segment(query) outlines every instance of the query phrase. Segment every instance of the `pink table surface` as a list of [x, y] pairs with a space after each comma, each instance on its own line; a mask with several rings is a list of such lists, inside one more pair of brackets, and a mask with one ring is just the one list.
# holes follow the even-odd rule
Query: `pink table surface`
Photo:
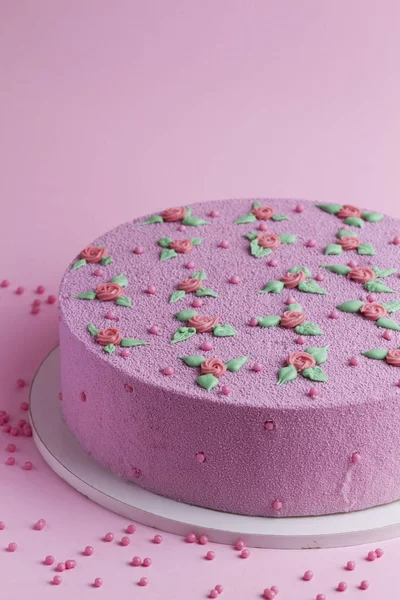
[[[29, 391], [15, 389], [19, 376], [29, 381], [47, 352], [57, 343], [57, 307], [43, 304], [38, 315], [29, 314], [37, 284], [45, 285], [47, 294], [56, 292], [65, 265], [86, 243], [111, 227], [149, 210], [207, 199], [258, 195], [302, 197], [322, 201], [345, 201], [400, 216], [399, 142], [400, 138], [400, 46], [398, 32], [400, 5], [397, 1], [341, 0], [336, 1], [192, 0], [35, 0], [3, 0], [0, 4], [0, 195], [1, 201], [0, 278], [13, 282], [8, 289], [0, 289], [1, 357], [1, 408], [7, 408], [15, 420], [25, 416], [18, 407]], [[348, 581], [347, 598], [397, 599], [399, 540], [382, 543], [386, 555], [372, 564], [364, 559], [370, 547], [304, 551], [253, 550], [250, 558], [242, 561], [230, 547], [215, 546], [216, 560], [204, 561], [205, 547], [185, 544], [181, 538], [165, 534], [162, 546], [151, 544], [152, 530], [140, 525], [128, 548], [100, 541], [104, 532], [113, 531], [119, 540], [127, 522], [86, 500], [58, 478], [41, 459], [31, 439], [12, 438], [0, 432], [0, 518], [7, 526], [0, 534], [0, 596], [6, 600], [25, 598], [114, 598], [121, 594], [135, 598], [189, 600], [203, 599], [217, 582], [226, 587], [222, 599], [258, 599], [266, 586], [278, 585], [281, 600], [312, 600], [319, 591], [329, 600], [338, 596], [335, 587], [340, 580]], [[76, 557], [79, 567], [63, 575], [63, 584], [58, 589], [50, 584], [54, 571], [40, 563], [48, 553], [60, 561]], [[148, 569], [126, 566], [133, 555], [151, 556], [154, 565]], [[7, 442], [17, 441], [16, 466], [5, 466]], [[42, 516], [49, 522], [44, 532], [32, 531], [32, 524]], [[316, 578], [308, 584], [300, 580], [305, 569], [313, 569]], [[80, 556], [88, 543], [96, 548], [93, 558]], [[352, 559], [358, 562], [355, 572], [344, 571], [343, 564]], [[150, 586], [141, 589], [136, 584], [141, 576], [149, 576]], [[101, 591], [90, 586], [96, 576], [105, 579]], [[356, 587], [363, 578], [372, 585], [365, 593]], [[15, 554], [4, 551], [10, 541], [19, 543]], [[35, 467], [30, 473], [20, 468], [27, 458]], [[19, 284], [26, 288], [21, 297], [13, 293]]]

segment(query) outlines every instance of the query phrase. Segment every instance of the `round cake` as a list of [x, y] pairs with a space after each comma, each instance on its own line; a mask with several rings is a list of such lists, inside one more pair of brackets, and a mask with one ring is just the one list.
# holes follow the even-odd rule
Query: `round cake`
[[76, 256], [66, 271], [60, 288], [60, 337], [63, 416], [87, 453], [107, 468], [147, 490], [186, 503], [242, 515], [281, 516], [317, 515], [358, 510], [400, 499], [400, 314], [400, 281], [396, 269], [400, 254], [400, 221], [346, 204], [321, 204], [287, 199], [234, 199], [171, 209], [121, 225], [100, 237]]

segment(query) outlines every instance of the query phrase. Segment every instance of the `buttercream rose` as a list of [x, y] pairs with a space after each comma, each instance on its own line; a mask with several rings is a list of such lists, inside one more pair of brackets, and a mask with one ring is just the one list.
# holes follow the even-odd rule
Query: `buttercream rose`
[[96, 263], [100, 262], [103, 258], [107, 256], [107, 251], [105, 247], [87, 246], [81, 253], [81, 258], [86, 260], [87, 263]]
[[394, 350], [389, 350], [386, 356], [386, 362], [391, 365], [394, 366], [400, 367], [400, 349], [392, 349]]
[[97, 286], [95, 291], [97, 299], [101, 301], [108, 301], [115, 300], [123, 294], [123, 288], [119, 285], [112, 282], [102, 283]]
[[373, 270], [367, 267], [357, 267], [351, 269], [347, 276], [347, 278], [354, 281], [358, 283], [365, 283], [370, 281], [376, 279], [376, 275]]
[[350, 205], [344, 205], [337, 214], [338, 217], [344, 219], [351, 217], [361, 218], [361, 210], [357, 207]]
[[281, 282], [284, 283], [284, 286], [289, 289], [292, 289], [298, 286], [299, 284], [300, 283], [306, 279], [306, 275], [304, 271], [300, 271], [297, 273], [291, 273], [289, 272], [281, 278]]
[[193, 249], [193, 245], [191, 240], [189, 239], [184, 239], [180, 240], [173, 240], [168, 247], [174, 250], [178, 253], [180, 253], [184, 254], [188, 253]]
[[122, 337], [118, 329], [114, 328], [108, 328], [99, 332], [96, 337], [96, 342], [102, 346], [106, 346], [110, 344], [117, 345], [121, 342]]
[[294, 328], [301, 324], [305, 321], [305, 316], [302, 312], [294, 310], [290, 310], [284, 312], [281, 318], [280, 325], [285, 328]]
[[295, 367], [297, 371], [301, 372], [306, 369], [314, 367], [317, 364], [313, 356], [305, 352], [295, 352], [290, 354], [287, 360], [287, 364]]
[[190, 293], [195, 292], [202, 287], [203, 283], [202, 279], [190, 278], [180, 282], [178, 286], [178, 289], [187, 292], [185, 293]]
[[351, 236], [343, 236], [339, 241], [340, 244], [345, 251], [349, 250], [353, 250], [358, 248], [360, 246], [361, 242], [357, 237]]
[[201, 374], [206, 374], [210, 373], [218, 378], [222, 376], [226, 371], [226, 368], [223, 362], [219, 359], [214, 358], [210, 358], [201, 364]]
[[212, 317], [201, 315], [196, 315], [190, 319], [187, 323], [189, 327], [195, 328], [197, 333], [202, 333], [212, 331], [215, 326], [219, 323], [219, 317]]
[[387, 312], [384, 306], [377, 302], [370, 302], [366, 303], [361, 307], [360, 312], [365, 318], [376, 321], [381, 318], [387, 316]]
[[270, 207], [266, 206], [262, 206], [253, 209], [252, 212], [258, 220], [269, 220], [274, 214], [274, 210]]
[[274, 249], [278, 247], [281, 243], [280, 237], [278, 235], [269, 233], [261, 233], [257, 236], [258, 244], [263, 248]]
[[164, 210], [161, 214], [162, 217], [164, 222], [177, 222], [183, 220], [186, 214], [186, 210], [185, 207], [179, 207], [177, 208], [171, 208]]

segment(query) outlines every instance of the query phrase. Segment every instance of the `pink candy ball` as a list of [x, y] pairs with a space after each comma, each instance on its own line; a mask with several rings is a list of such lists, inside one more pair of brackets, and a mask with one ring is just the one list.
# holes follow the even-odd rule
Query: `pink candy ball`
[[199, 298], [195, 298], [192, 302], [192, 307], [196, 308], [200, 308], [203, 304], [203, 300], [202, 300]]
[[196, 535], [194, 533], [190, 533], [186, 535], [185, 541], [188, 543], [195, 543], [197, 540]]
[[45, 291], [45, 287], [43, 285], [39, 285], [36, 289], [36, 293], [39, 294], [43, 294]]
[[226, 240], [224, 240], [219, 243], [219, 247], [225, 249], [229, 248], [229, 242]]
[[356, 268], [358, 266], [358, 262], [354, 260], [350, 260], [348, 263], [348, 266], [351, 268]]
[[379, 548], [378, 547], [375, 551], [377, 558], [378, 558], [382, 557], [384, 553], [383, 549]]
[[317, 600], [326, 600], [326, 596], [323, 594], [317, 594], [316, 599]]
[[309, 248], [313, 248], [316, 247], [317, 243], [315, 239], [310, 239], [306, 242], [306, 246]]
[[324, 281], [325, 278], [323, 274], [318, 273], [315, 278], [316, 281], [320, 282]]
[[16, 383], [17, 388], [23, 389], [21, 388], [23, 388], [27, 385], [26, 381], [22, 379], [18, 379]]
[[156, 325], [152, 325], [149, 330], [150, 333], [154, 335], [160, 335], [161, 333], [161, 329]]
[[353, 571], [356, 567], [356, 563], [353, 561], [348, 561], [346, 565], [346, 569], [350, 571]]
[[133, 251], [134, 253], [134, 254], [138, 255], [142, 255], [144, 253], [144, 249], [142, 247], [138, 246], [136, 246]]
[[342, 592], [347, 590], [347, 583], [342, 581], [343, 582], [339, 582], [337, 588], [338, 591]]
[[278, 266], [278, 262], [277, 259], [270, 259], [268, 262], [268, 266], [272, 267], [274, 268]]
[[302, 213], [304, 210], [304, 205], [300, 203], [298, 203], [295, 208], [295, 212], [300, 213]]
[[4, 530], [5, 528], [5, 523], [1, 521], [0, 522], [0, 530]]
[[11, 427], [11, 428], [10, 432], [12, 436], [16, 437], [19, 436], [20, 432], [20, 430], [16, 427]]
[[40, 307], [36, 306], [33, 306], [31, 310], [31, 314], [36, 315], [40, 313]]
[[128, 546], [131, 542], [130, 538], [127, 536], [123, 536], [120, 543], [121, 546]]
[[251, 554], [250, 550], [246, 548], [245, 548], [241, 551], [240, 556], [240, 558], [245, 559], [249, 558]]
[[14, 453], [16, 450], [16, 445], [12, 443], [11, 443], [7, 445], [6, 450], [11, 453]]
[[8, 280], [2, 280], [1, 285], [2, 288], [6, 288], [10, 286], [11, 282]]
[[112, 542], [114, 539], [114, 534], [111, 532], [109, 532], [105, 534], [104, 539], [107, 542]]
[[285, 303], [286, 305], [290, 305], [291, 304], [296, 303], [296, 299], [292, 296], [290, 296], [286, 299]]
[[143, 564], [142, 562], [143, 567], [150, 567], [152, 563], [151, 559], [147, 557], [143, 559]]
[[376, 301], [377, 298], [375, 294], [370, 294], [372, 293], [368, 294], [367, 294], [366, 298], [368, 302], [372, 302]]
[[330, 312], [329, 316], [331, 319], [335, 319], [335, 320], [339, 318], [339, 312], [335, 309], [334, 309]]
[[41, 300], [37, 299], [35, 299], [32, 304], [32, 306], [40, 306], [41, 304]]
[[154, 536], [153, 541], [156, 544], [161, 544], [163, 541], [163, 537], [159, 534], [158, 534]]
[[229, 279], [230, 283], [235, 284], [239, 284], [241, 280], [240, 279], [238, 275], [234, 275]]
[[200, 345], [200, 349], [204, 351], [211, 351], [213, 350], [213, 346], [212, 343], [208, 342], [204, 342]]
[[25, 419], [20, 419], [18, 422], [18, 426], [19, 428], [23, 428], [27, 423]]
[[124, 358], [129, 358], [127, 357], [131, 356], [131, 351], [126, 348], [125, 348], [121, 351], [120, 356]]
[[189, 261], [189, 262], [185, 264], [185, 268], [189, 270], [195, 268], [195, 264], [194, 261]]
[[180, 224], [179, 226], [178, 224], [177, 230], [181, 232], [185, 231], [186, 230], [186, 226], [182, 224]]
[[258, 230], [264, 232], [268, 231], [268, 227], [267, 223], [263, 222], [260, 222], [258, 226]]
[[370, 551], [369, 553], [368, 551], [367, 559], [368, 561], [372, 561], [376, 560], [377, 556], [375, 552], [374, 551]]
[[264, 429], [268, 431], [271, 431], [275, 429], [275, 424], [273, 420], [268, 420], [264, 422]]
[[73, 569], [77, 566], [77, 562], [75, 560], [69, 559], [65, 562], [65, 566], [67, 570], [69, 570]]
[[216, 590], [218, 594], [222, 594], [223, 592], [223, 586], [219, 584], [218, 583], [215, 587], [215, 591]]
[[277, 511], [280, 511], [282, 509], [283, 505], [283, 503], [279, 500], [274, 500], [272, 504], [273, 509]]
[[61, 572], [65, 571], [66, 567], [64, 562], [59, 562], [61, 563], [58, 563], [56, 567], [56, 571]]
[[115, 312], [111, 310], [110, 310], [105, 314], [105, 318], [111, 320], [116, 320], [117, 318], [117, 316]]
[[295, 341], [296, 341], [296, 344], [300, 345], [304, 345], [306, 343], [306, 339], [302, 336], [301, 335], [297, 337]]
[[141, 566], [142, 562], [141, 558], [138, 556], [134, 556], [132, 559], [132, 565], [135, 566]]
[[53, 585], [60, 585], [62, 582], [62, 578], [59, 576], [55, 575], [52, 580]]
[[213, 598], [213, 599], [217, 598], [219, 594], [217, 590], [215, 589], [213, 589], [210, 591], [209, 598]]
[[104, 270], [100, 268], [98, 268], [93, 272], [93, 276], [100, 277], [102, 277], [104, 274]]
[[309, 570], [308, 570], [304, 573], [303, 578], [303, 580], [306, 581], [311, 581], [313, 578], [313, 572]]
[[362, 580], [360, 584], [360, 589], [362, 590], [366, 590], [368, 589], [370, 584], [369, 583], [367, 580]]
[[6, 461], [6, 465], [8, 466], [12, 466], [15, 465], [15, 458], [13, 457], [8, 457]]
[[94, 587], [98, 588], [102, 586], [103, 584], [103, 579], [99, 577], [97, 577], [96, 579], [95, 577], [94, 583]]
[[274, 599], [276, 596], [275, 592], [271, 589], [269, 588], [265, 588], [263, 594], [263, 598], [266, 600], [274, 600]]
[[163, 374], [166, 376], [170, 376], [174, 375], [174, 371], [173, 367], [169, 366], [163, 369]]
[[386, 340], [390, 341], [392, 339], [393, 335], [390, 331], [386, 330], [383, 334], [383, 338]]
[[212, 218], [216, 218], [220, 217], [220, 215], [219, 211], [214, 210], [210, 212], [209, 215]]
[[84, 550], [84, 555], [87, 556], [92, 556], [94, 552], [94, 548], [91, 546], [86, 546]]
[[255, 362], [252, 368], [253, 371], [258, 373], [263, 371], [263, 366], [259, 363]]
[[205, 535], [201, 535], [199, 539], [199, 544], [204, 545], [208, 543], [208, 537]]
[[47, 555], [49, 556], [46, 556], [44, 561], [45, 565], [46, 565], [50, 566], [54, 564], [55, 560], [53, 556], [51, 555]]
[[205, 556], [207, 560], [211, 560], [210, 561], [215, 559], [215, 552], [213, 551], [208, 551]]
[[353, 452], [351, 458], [352, 462], [355, 463], [355, 464], [360, 462], [361, 460], [361, 454], [358, 452]]
[[149, 582], [149, 581], [146, 577], [142, 577], [139, 581], [139, 585], [143, 587], [147, 586]]
[[251, 327], [255, 327], [258, 326], [258, 319], [254, 317], [252, 317], [249, 322], [249, 324]]
[[30, 461], [25, 461], [23, 464], [23, 469], [27, 471], [28, 471], [32, 470], [33, 466], [32, 462]]
[[395, 245], [400, 245], [400, 236], [398, 235], [396, 235], [393, 239], [392, 243]]
[[245, 547], [245, 542], [243, 540], [239, 539], [236, 543], [235, 545], [235, 549], [239, 551], [243, 550]]
[[359, 366], [359, 360], [357, 356], [353, 356], [349, 361], [349, 365], [352, 366]]
[[7, 548], [9, 552], [15, 552], [17, 549], [17, 544], [14, 542], [10, 542], [12, 543], [9, 543]]
[[151, 295], [155, 295], [156, 293], [156, 289], [154, 285], [150, 285], [149, 287], [148, 285], [147, 291], [146, 289], [147, 294]]
[[278, 590], [277, 586], [271, 586], [270, 590], [271, 589], [276, 595], [279, 593], [279, 588]]
[[21, 295], [23, 294], [25, 290], [24, 287], [20, 286], [16, 288], [15, 292], [17, 295]]
[[51, 305], [55, 303], [56, 301], [56, 297], [53, 295], [49, 295], [47, 299], [47, 303]]
[[136, 526], [133, 524], [129, 524], [126, 529], [126, 532], [129, 534], [134, 534], [136, 531]]

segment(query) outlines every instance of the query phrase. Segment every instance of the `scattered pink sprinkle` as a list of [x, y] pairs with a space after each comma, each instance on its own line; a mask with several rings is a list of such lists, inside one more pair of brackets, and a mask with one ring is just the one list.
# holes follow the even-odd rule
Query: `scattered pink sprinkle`
[[375, 561], [377, 557], [376, 553], [373, 551], [369, 551], [367, 556], [367, 560], [370, 561]]
[[209, 214], [210, 217], [212, 218], [216, 218], [220, 217], [220, 212], [215, 210], [212, 210]]
[[45, 558], [44, 563], [45, 565], [50, 566], [54, 564], [55, 560], [53, 556], [51, 555], [47, 555]]
[[186, 535], [185, 541], [188, 543], [195, 543], [197, 540], [196, 535], [194, 533], [190, 533]]
[[383, 333], [383, 338], [386, 340], [390, 341], [392, 338], [393, 336], [391, 331], [387, 330]]
[[181, 232], [184, 232], [186, 230], [186, 226], [182, 224], [180, 224], [179, 226], [178, 224], [177, 230]]
[[315, 248], [317, 244], [316, 240], [314, 239], [308, 239], [306, 243], [306, 247], [311, 248]]
[[61, 390], [58, 394], [58, 398], [61, 402], [63, 397], [62, 394]]
[[25, 419], [20, 419], [18, 422], [18, 426], [19, 428], [23, 428], [27, 423]]
[[238, 539], [235, 545], [235, 549], [239, 551], [243, 550], [245, 547], [245, 543], [242, 539]]
[[51, 305], [55, 303], [56, 301], [56, 297], [53, 295], [49, 295], [47, 299], [47, 303]]
[[209, 594], [209, 598], [210, 598], [214, 599], [218, 597], [219, 594], [217, 590], [216, 589], [212, 589]]
[[283, 505], [283, 503], [279, 500], [274, 500], [272, 504], [273, 509], [277, 511], [280, 511], [282, 509]]
[[12, 542], [8, 544], [8, 548], [7, 548], [9, 552], [15, 552], [17, 549], [17, 544], [14, 542]]
[[353, 452], [351, 458], [352, 462], [355, 463], [359, 463], [361, 460], [361, 454], [358, 452]]
[[271, 589], [269, 588], [265, 588], [263, 594], [263, 598], [266, 600], [274, 600], [274, 599], [276, 596], [275, 592]]
[[87, 397], [85, 392], [81, 392], [80, 395], [80, 399], [82, 402], [86, 402]]
[[241, 281], [238, 275], [234, 275], [229, 279], [230, 283], [235, 284], [239, 284]]
[[33, 306], [31, 310], [31, 314], [34, 315], [36, 315], [40, 313], [40, 307], [38, 306]]
[[9, 424], [5, 425], [3, 428], [3, 432], [6, 433], [10, 433], [11, 427]]
[[295, 341], [296, 341], [296, 344], [301, 345], [305, 344], [306, 342], [305, 338], [303, 338], [305, 337], [300, 335], [300, 336], [297, 337]]
[[16, 437], [19, 436], [20, 432], [20, 430], [16, 427], [11, 427], [11, 428], [10, 432], [12, 436]]
[[230, 388], [227, 386], [225, 385], [221, 387], [222, 394], [226, 396], [230, 394]]
[[248, 548], [244, 548], [241, 552], [240, 554], [240, 558], [245, 559], [249, 558], [251, 554], [250, 550]]
[[146, 577], [142, 577], [139, 581], [139, 585], [143, 587], [147, 586], [149, 582], [149, 581]]
[[279, 588], [278, 590], [277, 586], [271, 586], [271, 591], [275, 592], [275, 594], [276, 596], [279, 592]]
[[295, 208], [295, 212], [300, 213], [302, 213], [304, 210], [304, 205], [300, 203], [298, 203]]
[[20, 403], [20, 409], [23, 411], [27, 411], [29, 409], [29, 405], [28, 402], [24, 401]]
[[285, 302], [286, 305], [290, 305], [291, 304], [296, 303], [296, 299], [292, 296], [289, 296]]
[[129, 537], [127, 536], [123, 536], [120, 542], [121, 547], [122, 546], [126, 546], [130, 545], [131, 541]]
[[222, 594], [223, 593], [223, 589], [224, 589], [222, 585], [221, 584], [217, 584], [215, 587], [215, 591], [216, 590], [218, 594]]
[[325, 278], [323, 274], [319, 273], [318, 273], [315, 278], [315, 280], [320, 282], [324, 281]]
[[199, 298], [195, 298], [192, 303], [192, 307], [196, 308], [200, 308], [203, 304], [203, 300]]
[[0, 530], [4, 530], [5, 528], [5, 523], [1, 521], [0, 522]]
[[249, 321], [249, 325], [252, 327], [254, 327], [258, 326], [258, 319], [256, 317], [252, 317]]
[[120, 356], [124, 358], [129, 358], [127, 357], [131, 356], [131, 351], [129, 349], [125, 348], [120, 352]]
[[400, 243], [400, 236], [398, 235], [396, 235], [393, 239], [392, 243], [395, 245], [399, 245]]
[[263, 371], [263, 366], [259, 363], [255, 362], [252, 368], [252, 370], [255, 372], [259, 372]]
[[258, 230], [264, 232], [268, 231], [268, 227], [267, 223], [263, 222], [260, 222], [258, 226]]
[[15, 458], [13, 457], [8, 457], [5, 464], [8, 466], [14, 466], [15, 464]]
[[142, 562], [142, 559], [138, 556], [134, 556], [132, 559], [132, 565], [135, 566], [141, 566]]
[[43, 530], [46, 526], [46, 520], [42, 519], [40, 519], [35, 523], [34, 528], [34, 529], [39, 531]]
[[150, 567], [152, 563], [151, 559], [147, 557], [143, 559], [143, 561], [142, 565], [145, 567]]
[[215, 555], [216, 556], [214, 551], [211, 550], [206, 553], [205, 558], [210, 561], [215, 559]]
[[117, 315], [114, 311], [110, 310], [105, 314], [105, 318], [111, 320], [115, 320], [117, 319]]
[[103, 584], [103, 579], [99, 577], [97, 577], [96, 579], [95, 577], [94, 583], [94, 587], [98, 588], [102, 586]]
[[6, 288], [10, 286], [11, 282], [8, 280], [2, 280], [1, 285], [2, 288]]
[[353, 571], [356, 567], [356, 563], [353, 561], [348, 561], [346, 565], [346, 569], [350, 571]]
[[354, 260], [350, 260], [348, 263], [348, 266], [351, 268], [356, 268], [358, 266], [358, 262]]
[[378, 547], [375, 551], [377, 558], [378, 558], [382, 557], [384, 553], [383, 549], [379, 548]]
[[45, 291], [45, 287], [43, 285], [39, 285], [36, 289], [36, 293], [39, 294], [43, 294]]
[[357, 356], [353, 356], [349, 361], [349, 365], [352, 366], [359, 366], [359, 360]]
[[144, 249], [140, 246], [136, 246], [133, 251], [134, 254], [138, 255], [142, 255], [144, 253]]
[[206, 545], [208, 542], [208, 537], [205, 535], [201, 535], [199, 539], [199, 544], [204, 545]]
[[12, 443], [11, 443], [7, 445], [6, 450], [11, 453], [14, 453], [16, 450], [16, 445]]
[[266, 420], [264, 423], [264, 429], [268, 431], [271, 431], [275, 429], [275, 424], [273, 420]]
[[229, 242], [226, 240], [224, 240], [219, 243], [219, 247], [225, 249], [229, 248]]
[[149, 285], [146, 291], [147, 293], [147, 294], [151, 295], [155, 295], [156, 293], [156, 289], [154, 285]]
[[30, 461], [25, 461], [23, 464], [23, 469], [27, 471], [28, 471], [32, 470], [33, 466], [32, 462]]
[[204, 351], [209, 351], [213, 350], [213, 346], [211, 342], [204, 342], [200, 345], [200, 349]]
[[65, 571], [66, 567], [64, 562], [59, 562], [61, 563], [58, 563], [56, 567], [56, 571], [61, 572]]
[[111, 532], [107, 532], [104, 537], [104, 541], [108, 542], [112, 542], [114, 539], [114, 534]]
[[268, 266], [272, 267], [276, 267], [278, 266], [278, 262], [277, 259], [270, 259], [268, 262]]
[[332, 319], [338, 319], [339, 317], [339, 312], [335, 309], [334, 309], [330, 312], [329, 317]]
[[126, 529], [126, 532], [129, 534], [134, 534], [136, 531], [136, 526], [133, 524], [129, 524]]
[[170, 376], [174, 375], [175, 372], [173, 367], [169, 366], [163, 369], [163, 374], [166, 376]]
[[133, 387], [130, 385], [129, 384], [125, 384], [124, 387], [125, 391], [129, 393], [133, 392]]
[[16, 383], [17, 388], [23, 389], [22, 388], [26, 387], [27, 384], [25, 380], [21, 379], [18, 379]]
[[312, 571], [308, 570], [304, 572], [303, 579], [305, 581], [310, 581], [312, 580], [314, 575]]
[[20, 286], [16, 288], [15, 293], [18, 295], [22, 295], [24, 293], [25, 289], [24, 287]]
[[370, 585], [368, 581], [366, 580], [362, 580], [360, 584], [360, 589], [362, 590], [366, 590], [368, 589]]
[[62, 578], [59, 576], [55, 575], [52, 580], [53, 585], [60, 585], [62, 582]]
[[317, 594], [316, 599], [317, 600], [326, 600], [326, 596], [323, 594]]
[[40, 306], [41, 304], [41, 300], [37, 299], [36, 299], [32, 302], [32, 306]]
[[372, 302], [376, 301], [377, 298], [375, 294], [368, 293], [370, 294], [367, 294], [366, 298], [368, 302]]
[[30, 425], [28, 423], [23, 429], [23, 433], [25, 437], [32, 437], [32, 430]]
[[189, 270], [195, 268], [195, 264], [194, 261], [189, 261], [189, 262], [185, 264], [185, 268]]
[[161, 544], [163, 542], [163, 538], [162, 535], [158, 534], [153, 537], [153, 543], [157, 544]]
[[139, 478], [141, 475], [141, 470], [135, 467], [133, 467], [131, 473], [132, 473], [132, 477], [137, 478]]
[[104, 270], [100, 268], [98, 268], [93, 272], [93, 276], [100, 277], [104, 276]]
[[314, 398], [319, 395], [318, 389], [315, 387], [313, 387], [309, 389], [308, 395], [313, 398]]
[[347, 583], [342, 581], [338, 583], [337, 590], [341, 592], [346, 591], [347, 589]]
[[83, 553], [84, 553], [85, 556], [92, 556], [94, 552], [94, 548], [91, 546], [86, 546]]
[[156, 335], [160, 335], [161, 334], [161, 330], [159, 326], [155, 325], [152, 325], [149, 330], [150, 334]]
[[67, 570], [69, 570], [73, 569], [77, 566], [77, 562], [76, 561], [72, 559], [69, 559], [65, 562], [65, 566]]

